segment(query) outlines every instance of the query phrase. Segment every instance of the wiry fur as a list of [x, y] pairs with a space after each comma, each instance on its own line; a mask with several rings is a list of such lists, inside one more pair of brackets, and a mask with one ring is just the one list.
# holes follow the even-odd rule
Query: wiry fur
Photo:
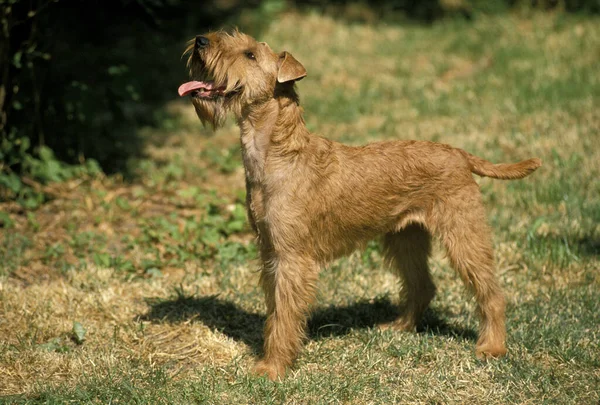
[[[373, 238], [383, 236], [385, 258], [398, 274], [404, 287], [405, 310], [399, 319], [386, 326], [411, 331], [435, 294], [435, 288], [429, 274], [428, 261], [432, 236], [439, 237], [446, 249], [452, 266], [476, 297], [481, 323], [476, 353], [479, 357], [495, 357], [505, 355], [504, 298], [494, 273], [492, 245], [478, 186], [471, 174], [507, 179], [523, 178], [541, 165], [540, 159], [531, 159], [520, 163], [495, 165], [451, 146], [431, 142], [415, 141], [379, 142], [360, 147], [350, 147], [311, 134], [305, 127], [294, 83], [306, 74], [302, 65], [287, 53], [276, 54], [267, 46], [242, 33], [213, 32], [204, 35], [211, 43], [200, 50], [192, 44], [188, 49], [191, 76], [195, 81], [210, 78], [227, 89], [224, 96], [216, 99], [192, 99], [200, 120], [219, 126], [228, 110], [234, 113], [241, 130], [242, 152], [246, 176], [248, 218], [258, 237], [262, 267], [260, 281], [265, 294], [268, 316], [265, 329], [264, 358], [257, 363], [256, 371], [273, 379], [283, 375], [300, 351], [309, 307], [314, 300], [319, 268], [333, 259], [351, 252]], [[256, 59], [248, 59], [247, 52], [252, 52]]]

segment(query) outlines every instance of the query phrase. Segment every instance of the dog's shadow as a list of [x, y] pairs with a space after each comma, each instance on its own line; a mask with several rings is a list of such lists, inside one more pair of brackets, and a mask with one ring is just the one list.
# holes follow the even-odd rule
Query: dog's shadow
[[[231, 302], [215, 296], [200, 297], [180, 295], [172, 299], [150, 298], [146, 300], [151, 308], [147, 313], [138, 317], [139, 320], [154, 322], [166, 322], [175, 323], [196, 319], [209, 327], [249, 346], [255, 354], [261, 354], [263, 339], [262, 335], [266, 317], [262, 314], [250, 312]], [[372, 300], [362, 300], [349, 305], [333, 305], [315, 308], [308, 322], [307, 335], [311, 340], [348, 335], [352, 330], [370, 328], [392, 321], [401, 313], [401, 308], [393, 303], [386, 296]], [[477, 335], [474, 331], [448, 324], [444, 319], [450, 316], [437, 309], [428, 309], [417, 328], [417, 332], [445, 336], [474, 341]]]

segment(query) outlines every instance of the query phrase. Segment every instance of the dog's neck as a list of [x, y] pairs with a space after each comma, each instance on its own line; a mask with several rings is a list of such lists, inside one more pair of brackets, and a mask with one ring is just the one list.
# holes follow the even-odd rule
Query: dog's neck
[[248, 106], [237, 121], [241, 131], [241, 138], [242, 152], [247, 179], [250, 183], [259, 184], [264, 182], [265, 166], [268, 156], [289, 157], [298, 153], [306, 146], [310, 139], [310, 134], [306, 128], [302, 115], [302, 110], [298, 103], [298, 98], [293, 89], [281, 92], [276, 92], [275, 97]]

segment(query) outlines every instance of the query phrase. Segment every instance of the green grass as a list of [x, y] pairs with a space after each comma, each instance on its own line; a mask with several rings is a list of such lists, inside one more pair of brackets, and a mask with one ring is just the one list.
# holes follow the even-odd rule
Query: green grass
[[[600, 401], [600, 329], [598, 325], [600, 280], [600, 142], [600, 80], [597, 71], [600, 28], [595, 19], [558, 13], [490, 16], [479, 15], [474, 21], [441, 20], [430, 26], [349, 23], [310, 13], [281, 14], [261, 35], [275, 50], [289, 50], [308, 69], [308, 77], [297, 84], [309, 129], [329, 138], [353, 144], [388, 139], [423, 139], [448, 143], [493, 161], [506, 162], [537, 156], [545, 163], [534, 175], [520, 181], [479, 180], [493, 232], [498, 273], [507, 298], [508, 358], [483, 363], [473, 356], [478, 324], [473, 303], [438, 248], [430, 264], [439, 292], [415, 333], [381, 332], [376, 325], [391, 320], [397, 312], [398, 285], [395, 278], [385, 270], [377, 243], [332, 264], [320, 275], [318, 300], [310, 320], [306, 345], [285, 381], [273, 384], [248, 372], [260, 352], [265, 311], [258, 281], [255, 241], [245, 218], [245, 190], [237, 129], [232, 121], [216, 134], [201, 127], [191, 105], [177, 100], [157, 114], [165, 117], [162, 128], [145, 128], [146, 158], [130, 162], [133, 179], [83, 172], [35, 190], [44, 203], [28, 204], [26, 198], [0, 205], [0, 396], [3, 403], [146, 403], [303, 404], [482, 403], [591, 404]], [[78, 321], [85, 331], [84, 339], [72, 330]]]

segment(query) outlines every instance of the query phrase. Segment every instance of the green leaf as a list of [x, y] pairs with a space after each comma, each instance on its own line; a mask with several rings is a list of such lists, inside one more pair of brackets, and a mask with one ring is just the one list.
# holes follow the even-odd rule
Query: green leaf
[[22, 198], [19, 198], [18, 201], [24, 208], [31, 210], [38, 208], [44, 200], [44, 195], [33, 190], [25, 187]]
[[177, 191], [177, 195], [183, 198], [193, 198], [202, 193], [200, 188], [196, 186], [193, 186], [188, 188], [180, 190]]
[[80, 345], [84, 342], [86, 333], [86, 329], [84, 327], [80, 322], [76, 321], [73, 322], [73, 327], [72, 331], [73, 335], [73, 340], [79, 345]]
[[41, 146], [38, 152], [41, 160], [46, 162], [54, 160], [54, 156], [53, 151], [49, 148], [45, 146]]
[[152, 268], [148, 268], [145, 272], [151, 278], [155, 279], [156, 278], [162, 278], [163, 276], [163, 274], [158, 268], [154, 267], [150, 267]]
[[93, 254], [93, 259], [94, 263], [98, 266], [105, 267], [109, 267], [111, 263], [110, 256], [108, 253], [97, 253], [97, 252]]
[[201, 241], [206, 245], [212, 247], [216, 247], [219, 243], [221, 239], [221, 236], [217, 229], [211, 228], [209, 228], [201, 238]]
[[127, 199], [121, 197], [117, 197], [115, 201], [116, 201], [116, 205], [120, 208], [126, 211], [130, 210], [131, 209], [131, 205], [129, 203]]
[[156, 260], [144, 259], [141, 262], [141, 267], [146, 271], [149, 269], [153, 268], [157, 268], [161, 265], [159, 261]]
[[227, 223], [226, 228], [227, 233], [229, 234], [237, 232], [240, 232], [244, 229], [245, 225], [245, 220], [234, 220]]
[[222, 262], [228, 262], [244, 260], [244, 254], [246, 250], [244, 246], [237, 242], [229, 242], [220, 246], [219, 245], [218, 254], [219, 257]]
[[6, 212], [0, 212], [0, 228], [12, 228], [14, 224], [14, 222]]
[[21, 60], [22, 58], [22, 52], [20, 51], [18, 51], [14, 53], [13, 58], [13, 64], [16, 68], [20, 69], [22, 66]]
[[4, 186], [10, 190], [14, 193], [18, 193], [21, 189], [22, 188], [22, 184], [20, 179], [17, 175], [13, 173], [3, 174], [0, 173], [0, 185]]
[[19, 145], [21, 155], [22, 154], [23, 154], [27, 152], [27, 151], [30, 147], [30, 139], [27, 137], [22, 137], [21, 139], [20, 137], [16, 143], [18, 145]]
[[69, 347], [64, 344], [64, 342], [63, 338], [56, 337], [47, 342], [43, 344], [38, 345], [38, 348], [48, 352], [57, 352], [62, 353], [67, 352], [69, 351]]
[[112, 76], [117, 76], [122, 75], [128, 71], [129, 70], [127, 66], [123, 65], [112, 65], [114, 66], [110, 66], [107, 70], [108, 74]]

